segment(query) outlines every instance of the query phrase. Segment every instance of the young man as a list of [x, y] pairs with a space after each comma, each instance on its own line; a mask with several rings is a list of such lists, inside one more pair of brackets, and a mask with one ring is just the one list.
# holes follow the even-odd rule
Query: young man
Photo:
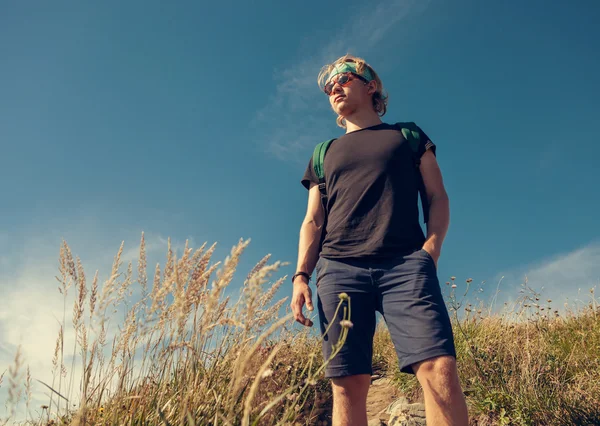
[[[322, 68], [319, 80], [335, 113], [338, 125], [346, 129], [346, 133], [331, 143], [324, 160], [325, 180], [328, 199], [325, 210], [321, 203], [318, 178], [313, 169], [312, 157], [301, 182], [309, 191], [307, 212], [300, 231], [297, 271], [294, 275], [291, 306], [297, 322], [312, 327], [312, 321], [303, 315], [303, 306], [313, 310], [310, 276], [316, 266], [319, 321], [324, 336], [323, 353], [325, 360], [331, 355], [342, 329], [339, 323], [341, 313], [334, 317], [342, 292], [350, 296], [351, 326], [344, 345], [326, 368], [326, 377], [331, 378], [333, 389], [333, 426], [367, 426], [366, 401], [372, 373], [372, 347], [377, 310], [383, 315], [395, 346], [401, 371], [415, 375], [423, 387], [428, 425], [468, 425], [467, 407], [458, 378], [453, 333], [437, 277], [437, 264], [449, 223], [449, 202], [435, 155], [435, 146], [424, 132], [418, 127], [419, 146], [413, 151], [399, 128], [380, 121], [386, 111], [387, 99], [380, 79], [372, 68], [362, 59], [347, 55]], [[417, 174], [414, 157], [421, 159], [419, 167], [427, 194], [429, 218], [425, 237], [419, 223]]]

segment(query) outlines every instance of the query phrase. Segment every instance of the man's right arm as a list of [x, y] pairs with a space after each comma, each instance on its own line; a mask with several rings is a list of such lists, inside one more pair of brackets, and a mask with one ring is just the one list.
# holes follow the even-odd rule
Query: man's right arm
[[[319, 246], [325, 217], [323, 207], [321, 203], [321, 196], [317, 184], [312, 183], [309, 190], [308, 202], [306, 214], [300, 230], [297, 267], [295, 272], [305, 272], [310, 276], [318, 260], [319, 250]], [[293, 292], [291, 306], [296, 321], [306, 326], [313, 326], [312, 321], [304, 317], [302, 310], [305, 303], [309, 310], [313, 311], [312, 298], [312, 293], [308, 284], [308, 279], [303, 276], [297, 276], [294, 281], [293, 286]]]

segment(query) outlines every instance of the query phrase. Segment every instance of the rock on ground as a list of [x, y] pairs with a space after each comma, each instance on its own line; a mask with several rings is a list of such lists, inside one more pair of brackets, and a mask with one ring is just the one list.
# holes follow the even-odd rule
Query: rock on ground
[[426, 426], [424, 404], [420, 403], [411, 403], [404, 397], [400, 397], [398, 391], [393, 385], [391, 380], [383, 378], [374, 380], [370, 388], [367, 400], [367, 413], [369, 421], [368, 426]]
[[408, 403], [404, 397], [391, 405], [386, 414], [390, 415], [387, 426], [426, 426], [425, 407], [423, 403]]

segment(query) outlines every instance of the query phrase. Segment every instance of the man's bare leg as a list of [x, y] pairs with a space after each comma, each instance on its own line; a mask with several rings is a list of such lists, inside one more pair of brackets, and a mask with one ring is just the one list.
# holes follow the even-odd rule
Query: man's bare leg
[[366, 401], [372, 377], [368, 374], [355, 375], [332, 379], [333, 397], [333, 413], [332, 426], [367, 426], [367, 418]]
[[423, 361], [412, 366], [424, 392], [427, 426], [468, 426], [468, 413], [465, 399], [460, 384], [455, 359], [450, 356], [442, 356]]

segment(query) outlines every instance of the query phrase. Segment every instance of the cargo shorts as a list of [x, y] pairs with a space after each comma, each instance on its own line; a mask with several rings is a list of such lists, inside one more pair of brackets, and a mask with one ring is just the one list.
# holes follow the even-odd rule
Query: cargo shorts
[[343, 308], [335, 315], [342, 293], [346, 293], [350, 299], [350, 310], [352, 326], [341, 349], [325, 368], [325, 377], [330, 378], [361, 374], [372, 374], [373, 339], [376, 325], [376, 311], [382, 315], [388, 327], [398, 358], [400, 371], [414, 375], [412, 365], [430, 358], [443, 355], [456, 356], [453, 333], [449, 315], [441, 291], [434, 261], [430, 254], [421, 249], [389, 261], [370, 262], [362, 260], [334, 260], [321, 257], [316, 266], [319, 323], [323, 342], [323, 359], [328, 360], [342, 331]]

